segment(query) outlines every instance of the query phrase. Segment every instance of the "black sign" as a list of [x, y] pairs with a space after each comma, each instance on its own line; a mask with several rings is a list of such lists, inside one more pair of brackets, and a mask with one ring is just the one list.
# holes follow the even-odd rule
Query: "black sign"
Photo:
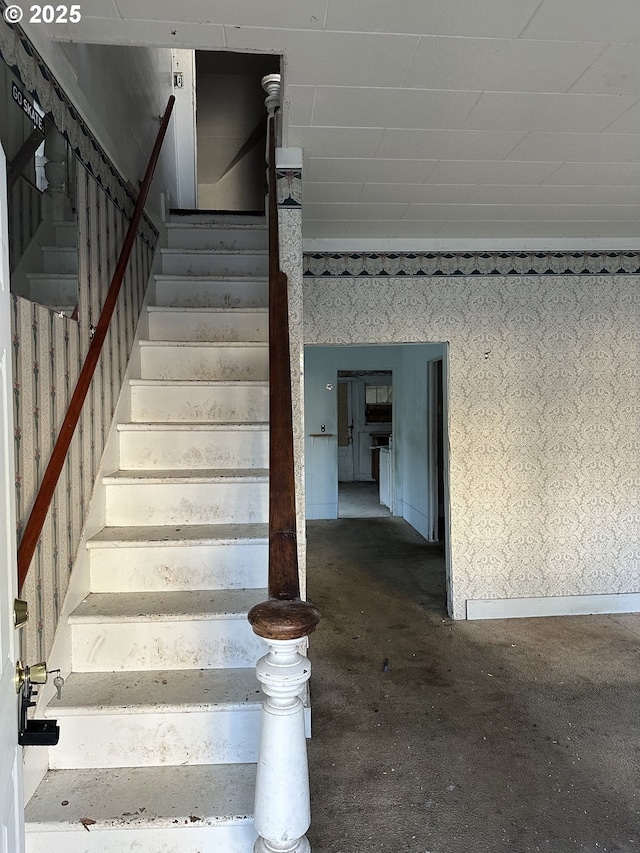
[[31, 102], [15, 83], [12, 83], [12, 96], [14, 101], [18, 106], [22, 110], [37, 129], [44, 134], [45, 129], [44, 124], [44, 118], [36, 109], [32, 101]]

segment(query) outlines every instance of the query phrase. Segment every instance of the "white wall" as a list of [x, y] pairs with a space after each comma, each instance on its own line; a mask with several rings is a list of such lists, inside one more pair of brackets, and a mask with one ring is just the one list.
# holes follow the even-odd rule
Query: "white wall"
[[[115, 164], [136, 190], [143, 177], [159, 127], [159, 118], [164, 112], [169, 96], [173, 93], [172, 76], [172, 58], [170, 49], [52, 42], [45, 39], [42, 31], [33, 26], [26, 28], [29, 36], [66, 92]], [[157, 220], [160, 215], [160, 193], [169, 191], [171, 198], [176, 198], [176, 159], [174, 134], [168, 131], [157, 168], [148, 204], [148, 211]]]
[[445, 345], [435, 343], [424, 345], [405, 345], [399, 347], [400, 362], [394, 389], [395, 426], [394, 438], [403, 452], [396, 457], [396, 466], [400, 465], [401, 469], [397, 474], [397, 484], [402, 488], [396, 495], [395, 514], [403, 516], [425, 539], [431, 539], [430, 520], [431, 511], [430, 502], [433, 492], [429, 487], [429, 471], [434, 466], [429, 456], [432, 443], [428, 439], [428, 405], [430, 394], [427, 379], [427, 365], [430, 360], [445, 357]]
[[640, 292], [638, 276], [439, 277], [305, 279], [304, 324], [306, 345], [412, 341], [449, 341], [450, 551], [453, 612], [457, 619], [467, 616], [467, 601], [585, 596], [629, 595], [630, 607], [640, 586]]

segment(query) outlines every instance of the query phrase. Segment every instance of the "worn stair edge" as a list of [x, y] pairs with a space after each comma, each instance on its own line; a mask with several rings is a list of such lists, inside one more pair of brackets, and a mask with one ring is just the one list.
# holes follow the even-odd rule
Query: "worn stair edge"
[[249, 256], [266, 257], [268, 254], [268, 248], [239, 248], [235, 249], [225, 248], [174, 248], [169, 247], [160, 249], [161, 255], [171, 256], [176, 255], [192, 255], [203, 256], [207, 255], [241, 257]]
[[[253, 221], [239, 222], [230, 221], [224, 222], [215, 222], [215, 230], [245, 230], [250, 231], [252, 230], [263, 231], [267, 230], [266, 217], [263, 216], [260, 222], [257, 216]], [[211, 232], [212, 226], [209, 220], [205, 222], [189, 221], [174, 221], [172, 220], [166, 223], [166, 228], [189, 230], [199, 230]], [[190, 214], [185, 214], [186, 219]], [[249, 216], [244, 218], [250, 220]]]
[[263, 588], [249, 588], [251, 589], [224, 590], [140, 592], [133, 595], [129, 593], [90, 593], [68, 617], [71, 625], [122, 622], [178, 622], [245, 619], [251, 607], [267, 598], [267, 591]]
[[264, 341], [208, 341], [186, 340], [182, 341], [145, 339], [139, 341], [140, 347], [165, 347], [179, 349], [187, 348], [206, 349], [219, 349], [217, 348], [232, 349], [251, 348], [268, 350], [268, 342]]
[[117, 424], [117, 432], [142, 432], [146, 431], [157, 432], [167, 431], [172, 432], [180, 431], [222, 432], [230, 431], [237, 432], [261, 432], [268, 431], [268, 423], [259, 421], [235, 422], [218, 422], [214, 423], [192, 422], [183, 421], [178, 423], [152, 422], [148, 423], [140, 422], [124, 422]]
[[197, 315], [210, 313], [214, 314], [238, 316], [244, 314], [268, 314], [268, 307], [218, 307], [214, 306], [208, 307], [152, 306], [148, 306], [148, 313], [174, 313], [187, 314], [191, 313]]
[[176, 379], [153, 379], [133, 378], [129, 380], [131, 386], [148, 386], [155, 387], [159, 386], [180, 387], [200, 387], [205, 386], [210, 387], [257, 388], [259, 387], [268, 388], [269, 384], [268, 380], [248, 379], [231, 380], [227, 379], [223, 380], [210, 379], [198, 380]]
[[234, 282], [261, 283], [268, 284], [268, 276], [252, 274], [223, 275], [214, 273], [187, 273], [183, 274], [177, 273], [159, 273], [154, 275], [154, 280], [158, 282], [171, 282], [188, 283], [193, 282], [214, 284], [225, 282]]
[[257, 468], [255, 469], [168, 469], [161, 470], [149, 469], [116, 471], [103, 477], [102, 482], [106, 485], [184, 484], [225, 483], [260, 483], [269, 482], [268, 469]]
[[113, 548], [178, 546], [209, 545], [230, 546], [240, 544], [249, 544], [268, 540], [268, 524], [237, 523], [216, 525], [211, 524], [201, 525], [161, 525], [124, 527], [108, 526], [97, 532], [87, 543], [87, 548]]

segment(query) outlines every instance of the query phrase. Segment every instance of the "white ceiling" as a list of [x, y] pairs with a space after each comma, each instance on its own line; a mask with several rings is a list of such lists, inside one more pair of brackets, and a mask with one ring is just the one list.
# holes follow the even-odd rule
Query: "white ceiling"
[[400, 239], [408, 245], [483, 242], [487, 245], [571, 244], [640, 245], [640, 3], [636, 0], [273, 0], [83, 0], [81, 24], [49, 26], [51, 38], [280, 53], [285, 57], [287, 144], [304, 148], [304, 238], [329, 238], [335, 246]]

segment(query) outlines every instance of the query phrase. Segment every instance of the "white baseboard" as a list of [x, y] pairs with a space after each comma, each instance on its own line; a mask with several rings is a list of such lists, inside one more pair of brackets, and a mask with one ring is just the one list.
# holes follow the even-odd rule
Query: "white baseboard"
[[633, 593], [519, 598], [466, 600], [466, 619], [471, 620], [560, 616], [632, 613], [640, 612], [640, 592]]

